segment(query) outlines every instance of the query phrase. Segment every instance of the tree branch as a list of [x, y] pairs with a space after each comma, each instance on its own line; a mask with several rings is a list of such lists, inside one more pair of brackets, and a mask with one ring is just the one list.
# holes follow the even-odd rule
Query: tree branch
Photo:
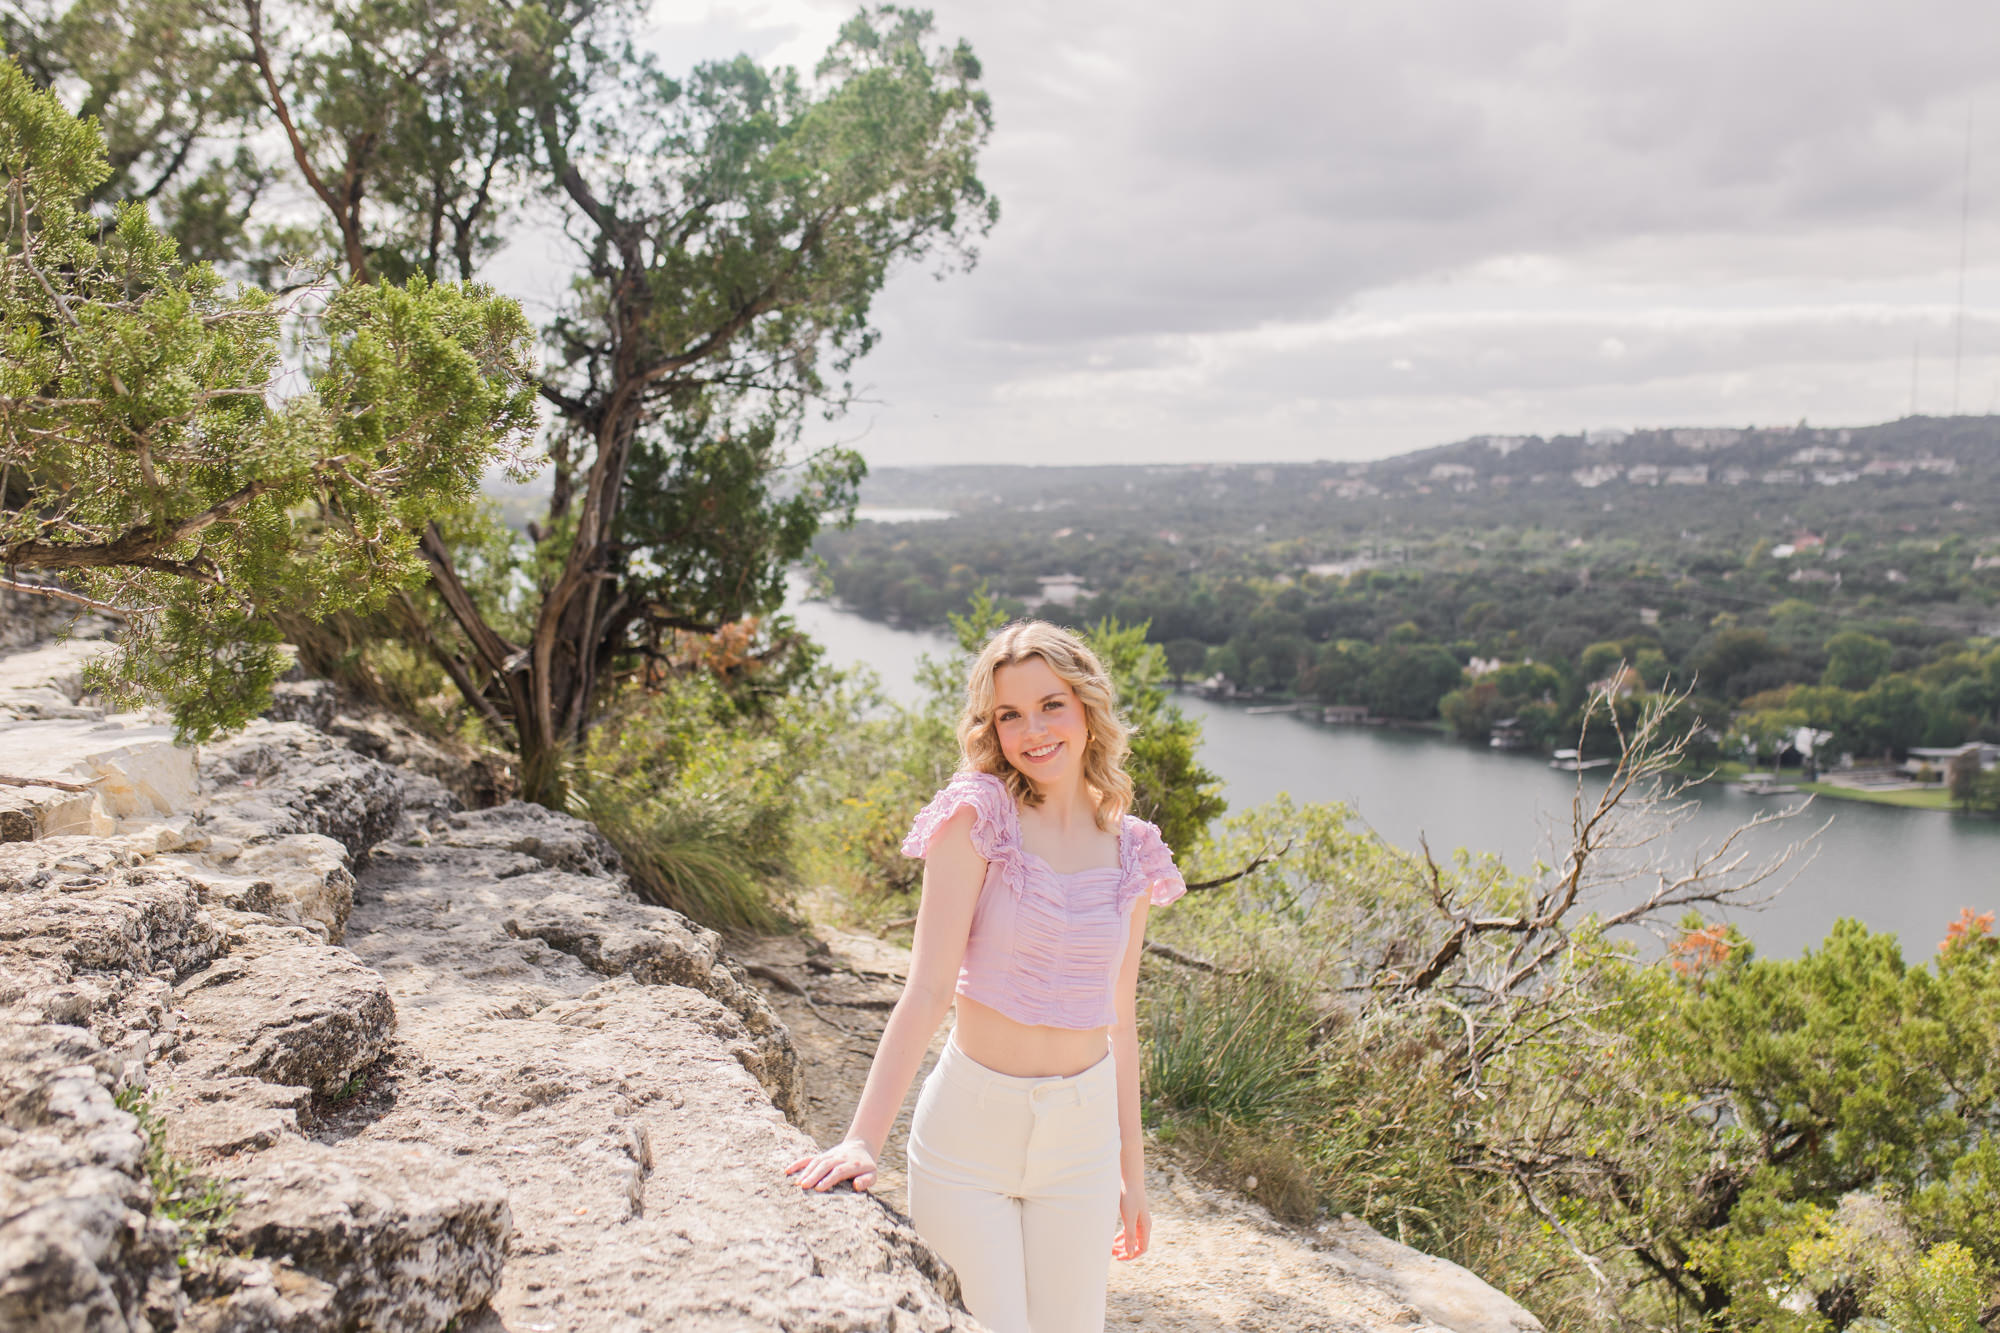
[[519, 648], [501, 637], [489, 627], [457, 574], [448, 547], [434, 522], [426, 525], [420, 539], [420, 547], [432, 570], [434, 582], [446, 605], [489, 671], [504, 679], [510, 672], [509, 662], [519, 653]]
[[1145, 952], [1178, 965], [1212, 974], [1233, 976], [1246, 974], [1247, 968], [1228, 968], [1157, 941], [1145, 941]]
[[0, 588], [70, 602], [119, 619], [128, 619], [132, 613], [124, 608], [55, 586], [20, 582], [0, 575]]
[[183, 519], [164, 531], [150, 526], [133, 528], [113, 541], [83, 545], [24, 541], [0, 550], [0, 564], [10, 568], [51, 569], [77, 569], [131, 566], [212, 581], [213, 574], [190, 562], [177, 563], [153, 559], [158, 553], [179, 544], [218, 522], [227, 519], [277, 484], [270, 481], [256, 481], [198, 514]]
[[1288, 839], [1285, 845], [1276, 852], [1268, 855], [1261, 852], [1248, 863], [1233, 873], [1217, 878], [1185, 884], [1187, 891], [1192, 892], [1221, 887], [1244, 878], [1263, 866], [1272, 863], [1281, 858], [1289, 851], [1294, 842]]
[[252, 59], [269, 97], [272, 110], [286, 134], [293, 156], [309, 187], [328, 209], [341, 232], [351, 277], [359, 283], [367, 280], [365, 254], [360, 245], [356, 219], [350, 218], [339, 197], [325, 182], [311, 162], [303, 137], [294, 120], [288, 103], [278, 83], [263, 32], [263, 0], [243, 0], [248, 23], [245, 34], [250, 39]]
[[87, 784], [81, 784], [46, 778], [31, 778], [0, 774], [0, 786], [25, 787], [41, 787], [75, 793], [88, 793], [101, 778]]

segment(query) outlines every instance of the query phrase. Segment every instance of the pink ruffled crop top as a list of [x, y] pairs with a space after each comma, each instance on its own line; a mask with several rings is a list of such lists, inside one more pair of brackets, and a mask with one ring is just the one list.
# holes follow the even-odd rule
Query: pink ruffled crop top
[[1023, 1024], [1083, 1029], [1107, 1026], [1114, 1021], [1114, 984], [1128, 939], [1132, 907], [1142, 893], [1155, 905], [1169, 904], [1187, 889], [1156, 826], [1128, 814], [1122, 819], [1117, 865], [1062, 875], [1022, 845], [1015, 800], [1000, 778], [984, 772], [960, 772], [921, 810], [901, 848], [908, 857], [925, 857], [939, 828], [966, 805], [974, 809], [973, 845], [988, 866], [974, 914], [955, 990]]

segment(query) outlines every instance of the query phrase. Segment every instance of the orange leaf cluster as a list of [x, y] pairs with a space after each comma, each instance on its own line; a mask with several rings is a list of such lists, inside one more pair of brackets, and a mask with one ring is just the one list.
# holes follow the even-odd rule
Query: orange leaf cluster
[[1946, 936], [1940, 943], [1939, 951], [1944, 952], [1958, 946], [1992, 934], [1996, 916], [1995, 912], [1991, 910], [1975, 915], [1970, 907], [1963, 907], [1958, 919], [1948, 924]]
[[1727, 961], [1733, 950], [1727, 927], [1721, 924], [1712, 924], [1688, 932], [1670, 946], [1671, 964], [1677, 972], [1685, 977], [1702, 973]]
[[683, 677], [698, 671], [705, 671], [724, 679], [739, 679], [754, 673], [765, 661], [756, 641], [761, 618], [753, 615], [723, 625], [710, 634], [676, 629], [663, 657], [648, 663], [643, 682], [650, 686], [662, 685], [671, 677]]

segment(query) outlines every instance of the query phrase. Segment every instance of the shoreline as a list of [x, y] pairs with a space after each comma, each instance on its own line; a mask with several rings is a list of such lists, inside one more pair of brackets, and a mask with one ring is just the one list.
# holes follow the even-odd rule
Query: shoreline
[[[1798, 794], [1906, 810], [1962, 814], [1945, 785], [1875, 791], [1832, 782], [1800, 780], [1794, 772], [1778, 778], [1793, 790], [1782, 794]], [[1183, 685], [1170, 688], [1172, 694], [1190, 694], [1212, 704], [1238, 707], [1246, 711], [1292, 711], [1312, 722], [1311, 712], [1322, 705], [1306, 700], [1275, 695], [1220, 697], [1207, 695], [1192, 687]], [[1426, 735], [1475, 751], [1482, 747], [1457, 737], [1448, 725], [1439, 720], [1372, 719], [1365, 725], [1376, 728]], [[1754, 772], [1768, 772], [1732, 759], [1701, 765], [1689, 764], [1679, 771], [1700, 776], [1700, 781], [1732, 784]], [[1504, 753], [1547, 760], [1551, 752], [1523, 749]], [[1317, 723], [1330, 728], [1339, 724]]]
[[[1802, 794], [1901, 809], [1930, 811], [1952, 814], [1960, 813], [1945, 784], [1922, 787], [1874, 791], [1826, 781], [1804, 781], [1791, 774], [1783, 774], [1777, 779], [1792, 786]], [[1752, 769], [1738, 761], [1724, 761], [1711, 768], [1712, 780], [1734, 782], [1754, 772], [1764, 773], [1770, 770]]]

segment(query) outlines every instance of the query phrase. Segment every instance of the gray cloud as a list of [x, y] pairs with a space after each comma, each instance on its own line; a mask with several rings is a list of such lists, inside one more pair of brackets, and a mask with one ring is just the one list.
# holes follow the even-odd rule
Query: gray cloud
[[[906, 273], [879, 303], [885, 344], [860, 371], [875, 398], [839, 429], [880, 462], [1013, 453], [1033, 461], [1097, 458], [1356, 455], [1473, 433], [1651, 421], [1880, 419], [1906, 401], [1911, 343], [1935, 360], [1947, 350], [1967, 107], [1976, 111], [1973, 259], [1998, 257], [2000, 201], [2000, 9], [1976, 0], [1886, 6], [1861, 0], [1689, 0], [1672, 7], [1592, 0], [1373, 0], [1221, 6], [1178, 3], [942, 0], [938, 30], [970, 39], [985, 65], [999, 123], [984, 170], [1005, 211], [976, 271], [939, 284]], [[752, 49], [809, 64], [849, 6], [778, 0], [734, 23]], [[1968, 383], [2000, 370], [2000, 328], [1982, 316], [1967, 329]], [[1969, 290], [1976, 310], [2000, 309], [2000, 272], [1979, 268]]]

